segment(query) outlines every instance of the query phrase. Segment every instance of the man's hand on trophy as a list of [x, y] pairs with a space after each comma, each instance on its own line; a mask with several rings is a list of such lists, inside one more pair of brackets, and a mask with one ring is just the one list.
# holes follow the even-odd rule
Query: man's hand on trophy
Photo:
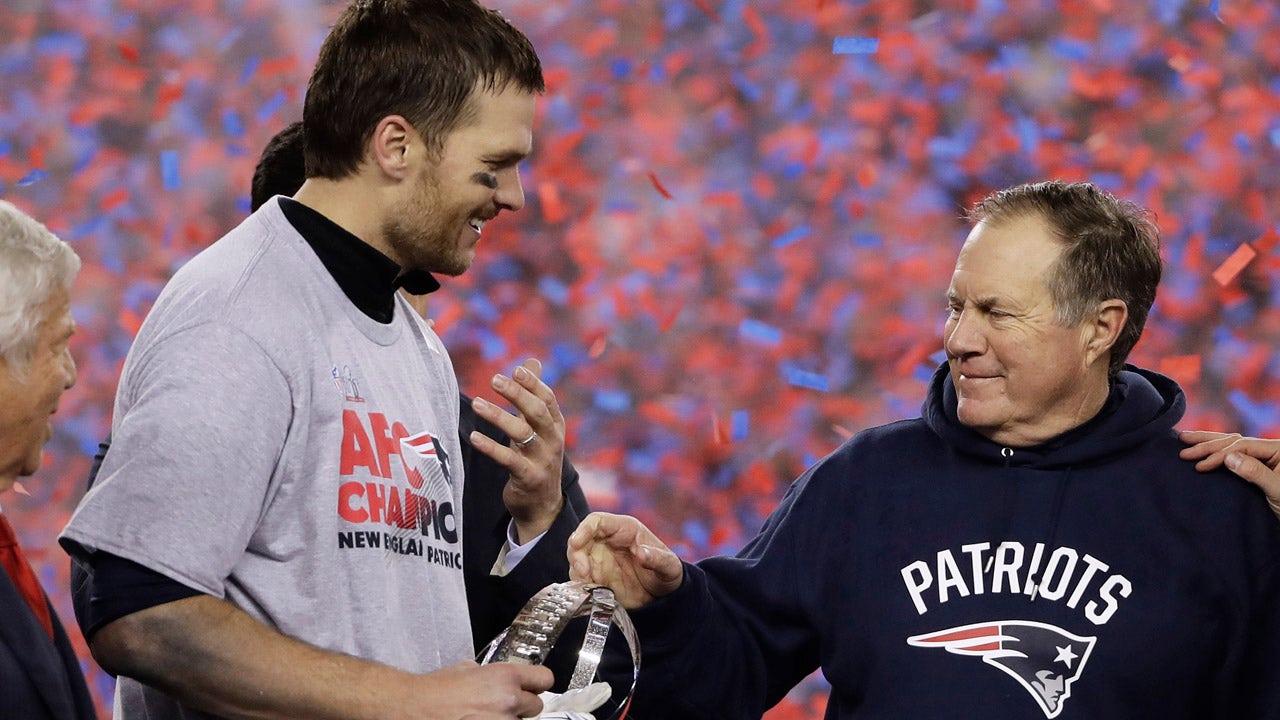
[[603, 705], [611, 696], [611, 689], [608, 683], [596, 682], [582, 688], [569, 690], [561, 695], [550, 691], [541, 693], [540, 698], [544, 704], [543, 713], [537, 716], [538, 720], [596, 720], [591, 712]]
[[549, 529], [564, 504], [561, 482], [566, 425], [553, 390], [541, 379], [542, 365], [536, 358], [529, 358], [508, 377], [500, 374], [493, 377], [491, 386], [515, 407], [517, 412], [513, 414], [481, 398], [474, 398], [472, 408], [479, 416], [493, 423], [511, 438], [510, 445], [500, 445], [478, 431], [471, 432], [472, 446], [509, 470], [509, 480], [503, 491], [504, 504], [513, 517], [520, 543], [526, 543]]
[[645, 526], [634, 517], [597, 512], [588, 515], [570, 537], [568, 543], [568, 555], [571, 579], [591, 582], [609, 587], [624, 608], [634, 609], [677, 590], [683, 582], [683, 567], [679, 558]]

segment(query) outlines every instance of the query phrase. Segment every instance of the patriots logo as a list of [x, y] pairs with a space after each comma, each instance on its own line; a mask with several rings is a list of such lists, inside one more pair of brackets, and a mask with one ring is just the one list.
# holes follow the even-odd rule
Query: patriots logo
[[943, 648], [955, 654], [981, 657], [984, 662], [997, 668], [1011, 676], [1030, 693], [1048, 718], [1055, 718], [1061, 713], [1064, 703], [1071, 693], [1071, 686], [1080, 676], [1096, 641], [1096, 637], [1082, 637], [1048, 624], [1029, 621], [1002, 621], [968, 625], [907, 638], [907, 644], [918, 647]]
[[441, 444], [431, 433], [426, 432], [401, 439], [401, 454], [405, 461], [405, 466], [410, 484], [417, 490], [423, 490], [425, 485], [428, 497], [443, 498], [452, 497], [448, 456]]

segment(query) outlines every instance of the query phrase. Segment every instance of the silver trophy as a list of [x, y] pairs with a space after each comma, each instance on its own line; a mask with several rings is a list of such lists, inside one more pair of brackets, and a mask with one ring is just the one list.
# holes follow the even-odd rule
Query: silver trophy
[[478, 656], [479, 663], [510, 662], [535, 665], [542, 664], [570, 621], [578, 617], [589, 616], [587, 629], [567, 691], [583, 689], [594, 681], [611, 625], [616, 625], [623, 634], [630, 652], [633, 668], [632, 685], [626, 697], [610, 720], [620, 720], [626, 716], [640, 667], [640, 649], [635, 630], [624, 608], [617, 603], [613, 592], [607, 587], [580, 581], [570, 581], [547, 586], [532, 597], [508, 628], [498, 635]]

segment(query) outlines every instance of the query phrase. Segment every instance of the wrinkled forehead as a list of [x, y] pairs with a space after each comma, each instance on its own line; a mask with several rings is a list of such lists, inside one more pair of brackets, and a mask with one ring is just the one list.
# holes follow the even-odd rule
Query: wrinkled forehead
[[1062, 246], [1052, 234], [1047, 225], [1038, 216], [1030, 215], [992, 221], [984, 220], [976, 224], [967, 237], [958, 254], [952, 277], [952, 287], [970, 280], [998, 286], [1004, 284], [1015, 285], [1042, 284], [1062, 252]]

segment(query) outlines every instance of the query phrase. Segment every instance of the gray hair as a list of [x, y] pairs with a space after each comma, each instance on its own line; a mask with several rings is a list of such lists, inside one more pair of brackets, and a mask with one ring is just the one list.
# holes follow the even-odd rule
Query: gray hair
[[969, 221], [992, 224], [1029, 215], [1040, 215], [1065, 248], [1046, 279], [1059, 322], [1070, 327], [1084, 320], [1098, 302], [1112, 298], [1124, 301], [1128, 309], [1128, 320], [1110, 351], [1109, 377], [1115, 377], [1140, 338], [1162, 274], [1159, 233], [1149, 211], [1133, 202], [1121, 200], [1087, 182], [1049, 181], [1018, 186], [995, 192], [980, 201], [968, 212]]
[[38, 310], [58, 288], [69, 290], [81, 266], [81, 260], [71, 246], [58, 238], [41, 223], [6, 201], [0, 199], [0, 355], [11, 370], [21, 372], [25, 370], [35, 349], [39, 325], [43, 319]]

